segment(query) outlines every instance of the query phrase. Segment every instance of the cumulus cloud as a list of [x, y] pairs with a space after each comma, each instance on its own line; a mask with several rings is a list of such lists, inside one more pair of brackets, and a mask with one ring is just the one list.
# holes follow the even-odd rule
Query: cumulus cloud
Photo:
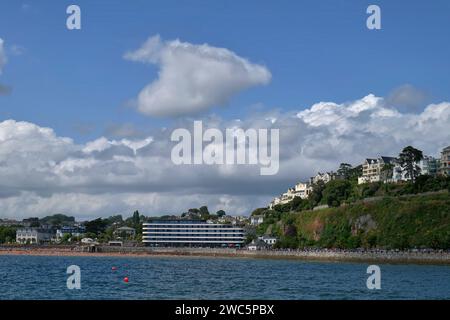
[[176, 116], [197, 113], [212, 107], [224, 105], [235, 95], [248, 88], [269, 83], [272, 75], [267, 68], [261, 65], [255, 64], [227, 49], [215, 47], [205, 44], [197, 45], [177, 40], [169, 41], [162, 41], [159, 36], [152, 36], [139, 49], [126, 53], [124, 57], [128, 60], [157, 65], [159, 69], [158, 79], [146, 86], [139, 94], [137, 100], [137, 106], [139, 111], [145, 114], [153, 116]]
[[[204, 127], [224, 128], [276, 128], [280, 130], [280, 170], [276, 176], [260, 176], [259, 166], [207, 165], [175, 166], [170, 159], [171, 148], [175, 145], [169, 140], [173, 128], [163, 129], [143, 138], [109, 139], [103, 137], [80, 144], [69, 138], [59, 136], [50, 128], [44, 128], [32, 123], [7, 120], [0, 123], [0, 218], [11, 217], [41, 216], [58, 212], [63, 212], [82, 218], [90, 218], [118, 213], [127, 214], [138, 208], [145, 215], [157, 215], [182, 212], [188, 208], [207, 204], [211, 210], [224, 209], [230, 214], [249, 214], [253, 208], [266, 205], [273, 197], [300, 180], [305, 180], [318, 171], [335, 170], [341, 161], [356, 165], [362, 163], [364, 158], [382, 155], [396, 156], [405, 145], [412, 145], [422, 150], [425, 154], [438, 156], [441, 149], [450, 144], [450, 102], [427, 105], [422, 112], [416, 114], [400, 112], [383, 98], [370, 94], [360, 99], [343, 103], [329, 102], [320, 102], [297, 112], [274, 111], [255, 113], [245, 119], [231, 120], [209, 117], [203, 119]], [[179, 119], [175, 127], [191, 130], [193, 123], [185, 119]]]

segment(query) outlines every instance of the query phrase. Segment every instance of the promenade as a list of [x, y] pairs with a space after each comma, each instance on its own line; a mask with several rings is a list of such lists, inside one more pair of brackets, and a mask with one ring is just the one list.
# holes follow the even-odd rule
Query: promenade
[[350, 262], [390, 263], [409, 264], [439, 264], [450, 265], [450, 250], [415, 249], [407, 250], [384, 250], [378, 249], [368, 250], [318, 249], [314, 248], [306, 249], [260, 250], [252, 251], [244, 249], [218, 248], [172, 248], [128, 247], [115, 247], [98, 245], [94, 248], [86, 246], [67, 246], [56, 245], [52, 246], [0, 246], [0, 255], [31, 255], [54, 256], [102, 256], [129, 257], [176, 256], [209, 257], [248, 258], [273, 259], [293, 259], [313, 261]]

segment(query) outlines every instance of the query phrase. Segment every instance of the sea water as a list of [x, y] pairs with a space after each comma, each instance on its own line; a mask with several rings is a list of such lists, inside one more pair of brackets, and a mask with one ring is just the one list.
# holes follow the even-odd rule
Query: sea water
[[[245, 299], [279, 299], [283, 300], [298, 299], [450, 299], [450, 266], [416, 265], [398, 265], [380, 264], [381, 272], [381, 290], [369, 290], [366, 285], [368, 264], [358, 263], [307, 262], [298, 260], [285, 260], [230, 258], [140, 257], [125, 258], [121, 257], [60, 257], [28, 256], [0, 256], [0, 299]], [[67, 280], [70, 274], [65, 273], [70, 265], [80, 266], [81, 276], [81, 289], [67, 289]], [[125, 277], [129, 279], [128, 283], [123, 281]]]

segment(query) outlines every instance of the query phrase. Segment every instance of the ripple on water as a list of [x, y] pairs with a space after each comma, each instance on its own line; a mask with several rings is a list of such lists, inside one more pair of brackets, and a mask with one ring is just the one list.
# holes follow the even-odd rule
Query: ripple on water
[[[366, 264], [304, 262], [289, 260], [190, 258], [125, 258], [103, 257], [45, 257], [23, 256], [2, 256], [0, 260], [0, 274], [2, 274], [0, 299], [283, 299], [450, 299], [450, 266], [402, 265], [381, 265], [382, 279], [382, 290], [368, 290], [366, 286]], [[66, 286], [67, 275], [66, 268], [73, 263], [81, 267], [82, 290], [68, 290]], [[129, 277], [129, 283], [122, 282], [125, 276]], [[114, 265], [118, 270], [110, 270]]]

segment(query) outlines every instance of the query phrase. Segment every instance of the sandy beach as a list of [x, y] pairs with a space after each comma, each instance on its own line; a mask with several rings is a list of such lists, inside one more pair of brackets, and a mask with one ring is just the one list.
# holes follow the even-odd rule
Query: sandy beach
[[393, 251], [384, 250], [362, 251], [332, 250], [323, 249], [307, 250], [266, 250], [252, 251], [241, 249], [197, 248], [177, 248], [115, 247], [101, 246], [97, 247], [95, 252], [86, 252], [87, 247], [70, 246], [34, 247], [32, 246], [14, 247], [2, 246], [0, 249], [0, 255], [18, 255], [82, 257], [179, 257], [187, 256], [194, 257], [250, 258], [267, 259], [294, 259], [312, 261], [351, 262], [389, 263], [402, 264], [425, 264], [450, 265], [450, 252], [446, 251], [439, 251], [427, 250]]

